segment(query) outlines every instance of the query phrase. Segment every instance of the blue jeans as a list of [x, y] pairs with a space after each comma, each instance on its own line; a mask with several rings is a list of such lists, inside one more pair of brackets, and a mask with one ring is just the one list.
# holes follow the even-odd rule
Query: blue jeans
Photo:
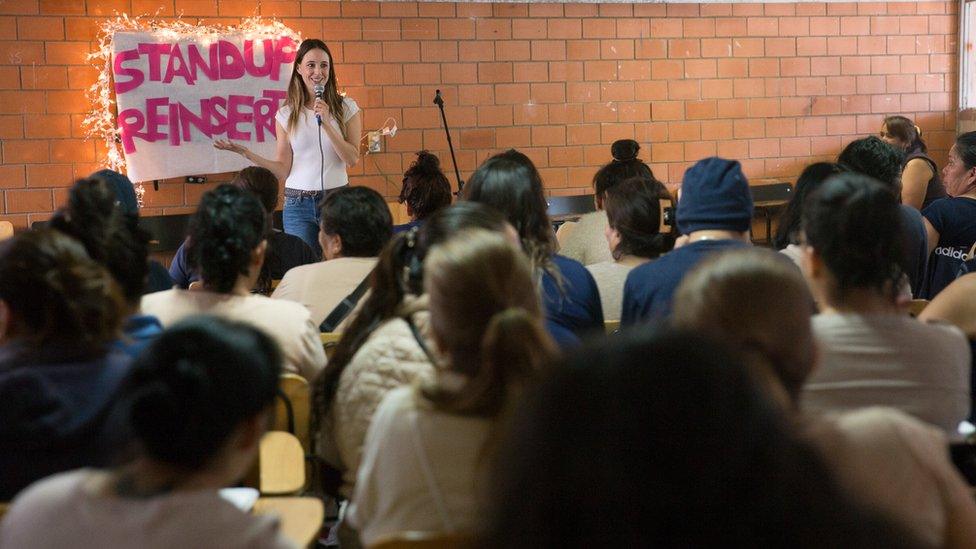
[[320, 219], [320, 212], [317, 198], [310, 196], [304, 197], [285, 197], [282, 218], [284, 232], [299, 237], [314, 250], [317, 256], [321, 257], [322, 253], [318, 238]]

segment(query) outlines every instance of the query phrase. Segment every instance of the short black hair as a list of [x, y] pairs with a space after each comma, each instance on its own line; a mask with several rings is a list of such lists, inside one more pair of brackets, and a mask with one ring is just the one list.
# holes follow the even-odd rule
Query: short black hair
[[848, 290], [868, 288], [895, 297], [903, 270], [901, 265], [903, 254], [902, 220], [897, 199], [883, 184], [863, 174], [844, 173], [832, 177], [813, 193], [805, 204], [802, 216], [802, 224], [807, 243], [818, 253], [837, 282], [838, 299]]
[[338, 235], [342, 244], [342, 255], [346, 257], [377, 257], [392, 235], [392, 218], [389, 208], [381, 195], [373, 189], [362, 186], [350, 186], [337, 189], [328, 194], [321, 204], [321, 230], [328, 235]]
[[818, 162], [809, 165], [805, 168], [797, 179], [792, 197], [779, 219], [777, 230], [773, 240], [773, 247], [779, 251], [791, 244], [799, 244], [799, 232], [801, 228], [801, 218], [804, 201], [829, 178], [845, 171], [844, 166], [834, 163]]
[[275, 211], [278, 203], [279, 187], [279, 183], [277, 178], [271, 171], [266, 168], [255, 166], [249, 166], [240, 171], [230, 183], [253, 193], [258, 197], [266, 211], [270, 213]]
[[904, 153], [875, 136], [871, 136], [856, 140], [847, 145], [838, 157], [838, 162], [850, 170], [874, 178], [889, 188], [896, 196], [900, 196], [900, 177], [905, 157]]
[[956, 139], [955, 145], [957, 150], [957, 154], [963, 162], [968, 170], [976, 166], [976, 131], [960, 134]]

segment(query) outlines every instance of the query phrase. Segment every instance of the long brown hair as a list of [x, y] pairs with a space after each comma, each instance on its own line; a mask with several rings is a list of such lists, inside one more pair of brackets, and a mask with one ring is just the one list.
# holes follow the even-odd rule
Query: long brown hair
[[424, 286], [429, 298], [432, 331], [436, 342], [447, 358], [449, 371], [466, 376], [465, 384], [458, 390], [437, 385], [425, 388], [424, 395], [438, 408], [446, 412], [468, 416], [497, 417], [513, 402], [513, 396], [555, 356], [555, 347], [543, 327], [541, 302], [533, 284], [532, 266], [524, 254], [501, 234], [482, 230], [466, 230], [431, 250], [426, 262]]
[[343, 123], [343, 101], [337, 90], [336, 78], [334, 68], [334, 59], [328, 47], [321, 39], [304, 39], [300, 45], [293, 66], [288, 89], [288, 95], [285, 103], [291, 110], [288, 121], [288, 132], [293, 131], [297, 124], [303, 108], [312, 98], [298, 71], [305, 55], [312, 49], [319, 49], [325, 51], [329, 58], [329, 72], [323, 98], [329, 107], [330, 113], [337, 118], [342, 134], [346, 138], [346, 129]]

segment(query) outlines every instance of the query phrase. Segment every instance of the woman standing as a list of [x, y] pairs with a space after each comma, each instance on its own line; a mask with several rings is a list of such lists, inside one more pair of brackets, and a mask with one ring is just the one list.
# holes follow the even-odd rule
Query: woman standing
[[936, 164], [927, 154], [927, 147], [921, 137], [921, 131], [911, 120], [903, 116], [888, 116], [884, 120], [880, 133], [880, 138], [897, 149], [905, 152], [905, 158], [902, 168], [902, 202], [916, 209], [921, 210], [935, 200], [946, 196]]
[[274, 159], [263, 158], [244, 146], [225, 140], [216, 140], [213, 145], [218, 149], [236, 152], [255, 164], [269, 169], [281, 180], [285, 180], [284, 230], [301, 238], [321, 255], [321, 250], [317, 238], [319, 227], [319, 214], [317, 205], [328, 191], [348, 184], [347, 167], [355, 166], [359, 160], [359, 143], [362, 126], [361, 112], [356, 102], [338, 94], [332, 55], [324, 42], [317, 39], [306, 39], [300, 44], [293, 67], [286, 101], [279, 109], [276, 116], [277, 149]]

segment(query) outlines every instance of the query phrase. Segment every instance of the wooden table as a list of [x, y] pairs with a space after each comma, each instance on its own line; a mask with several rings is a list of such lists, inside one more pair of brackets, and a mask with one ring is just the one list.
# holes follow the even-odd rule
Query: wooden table
[[254, 506], [253, 511], [254, 515], [272, 515], [279, 518], [281, 531], [283, 536], [301, 547], [308, 547], [315, 541], [324, 521], [324, 507], [322, 501], [316, 498], [308, 497], [263, 497], [258, 499]]

